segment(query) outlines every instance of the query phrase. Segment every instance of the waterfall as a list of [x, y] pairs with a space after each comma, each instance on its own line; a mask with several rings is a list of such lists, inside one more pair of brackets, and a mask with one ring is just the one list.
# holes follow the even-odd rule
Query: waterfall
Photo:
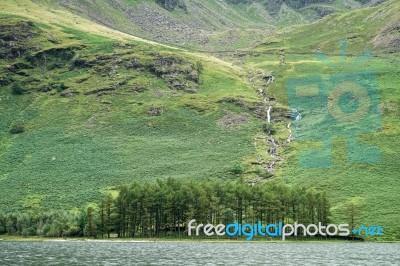
[[270, 105], [267, 111], [267, 123], [270, 123], [271, 122], [271, 118], [270, 113], [272, 109], [272, 105], [271, 107]]
[[287, 143], [290, 143], [292, 139], [292, 130], [290, 128], [291, 123], [289, 122], [287, 126], [287, 127], [289, 134], [288, 138], [287, 139]]
[[[293, 138], [297, 138], [298, 136], [298, 132], [299, 126], [298, 124], [301, 119], [302, 119], [302, 115], [301, 114], [297, 109], [293, 108], [291, 110], [291, 118], [295, 120], [295, 137]], [[290, 130], [290, 135], [291, 137], [292, 133]]]
[[295, 119], [295, 121], [298, 121], [302, 119], [302, 115], [301, 114], [297, 109], [293, 108], [291, 110], [291, 117]]

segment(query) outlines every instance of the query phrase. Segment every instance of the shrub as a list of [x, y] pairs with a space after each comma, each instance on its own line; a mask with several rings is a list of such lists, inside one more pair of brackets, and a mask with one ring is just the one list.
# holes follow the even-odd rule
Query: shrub
[[263, 131], [268, 134], [274, 135], [276, 132], [276, 128], [270, 123], [263, 123], [262, 126]]
[[199, 73], [201, 73], [203, 71], [204, 67], [202, 62], [201, 61], [197, 61], [196, 63], [196, 67]]
[[14, 83], [13, 83], [11, 87], [12, 93], [16, 95], [20, 95], [24, 93], [24, 91], [20, 83], [16, 82]]
[[231, 170], [232, 173], [238, 175], [242, 174], [245, 170], [245, 168], [243, 164], [241, 163], [235, 163]]
[[265, 178], [269, 178], [271, 176], [269, 172], [267, 170], [260, 166], [257, 166], [255, 170], [256, 174], [260, 177]]
[[12, 126], [10, 130], [10, 133], [13, 134], [18, 134], [23, 133], [25, 129], [23, 125], [21, 124], [16, 124]]
[[69, 88], [63, 83], [62, 83], [58, 85], [57, 90], [59, 92], [63, 91]]

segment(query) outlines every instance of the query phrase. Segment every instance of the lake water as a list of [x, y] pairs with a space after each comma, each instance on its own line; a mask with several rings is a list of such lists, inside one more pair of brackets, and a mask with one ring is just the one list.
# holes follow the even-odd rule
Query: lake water
[[0, 242], [0, 265], [99, 265], [375, 265], [400, 265], [400, 244], [381, 243], [349, 243], [345, 242], [333, 243], [260, 243], [216, 243], [194, 242], [156, 242], [152, 243], [146, 242], [140, 243], [124, 242], [5, 242]]

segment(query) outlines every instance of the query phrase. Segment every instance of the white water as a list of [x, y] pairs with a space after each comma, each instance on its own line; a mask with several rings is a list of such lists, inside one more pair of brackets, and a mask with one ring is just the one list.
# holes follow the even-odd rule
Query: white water
[[272, 110], [272, 106], [269, 106], [268, 110], [267, 111], [267, 123], [271, 123], [271, 115], [270, 114]]
[[[295, 136], [293, 139], [292, 132], [289, 128], [290, 139], [290, 141], [289, 142], [295, 138], [298, 138], [299, 132], [299, 122], [302, 118], [302, 116], [300, 112], [297, 109], [293, 108], [291, 110], [291, 117], [295, 119]], [[290, 125], [290, 123], [289, 122], [288, 129]]]

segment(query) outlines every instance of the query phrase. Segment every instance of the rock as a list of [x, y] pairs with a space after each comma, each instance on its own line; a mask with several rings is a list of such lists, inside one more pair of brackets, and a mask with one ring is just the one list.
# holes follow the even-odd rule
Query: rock
[[61, 42], [57, 39], [51, 35], [47, 35], [47, 40], [54, 44], [60, 44]]
[[98, 94], [98, 93], [111, 91], [115, 91], [116, 89], [113, 87], [109, 88], [102, 88], [89, 91], [84, 92], [84, 95]]
[[249, 115], [246, 113], [242, 113], [240, 114], [234, 113], [226, 110], [225, 109], [223, 118], [217, 121], [217, 125], [222, 126], [220, 127], [232, 128], [239, 127], [244, 124], [248, 123], [250, 119]]
[[163, 112], [163, 107], [158, 106], [154, 106], [150, 108], [147, 113], [150, 116], [161, 116]]
[[143, 86], [137, 86], [139, 85], [135, 86], [133, 89], [133, 93], [134, 92], [140, 93], [143, 92], [147, 90], [147, 88]]
[[78, 91], [73, 91], [69, 90], [71, 91], [63, 92], [59, 95], [62, 97], [69, 98], [79, 94], [81, 93]]

